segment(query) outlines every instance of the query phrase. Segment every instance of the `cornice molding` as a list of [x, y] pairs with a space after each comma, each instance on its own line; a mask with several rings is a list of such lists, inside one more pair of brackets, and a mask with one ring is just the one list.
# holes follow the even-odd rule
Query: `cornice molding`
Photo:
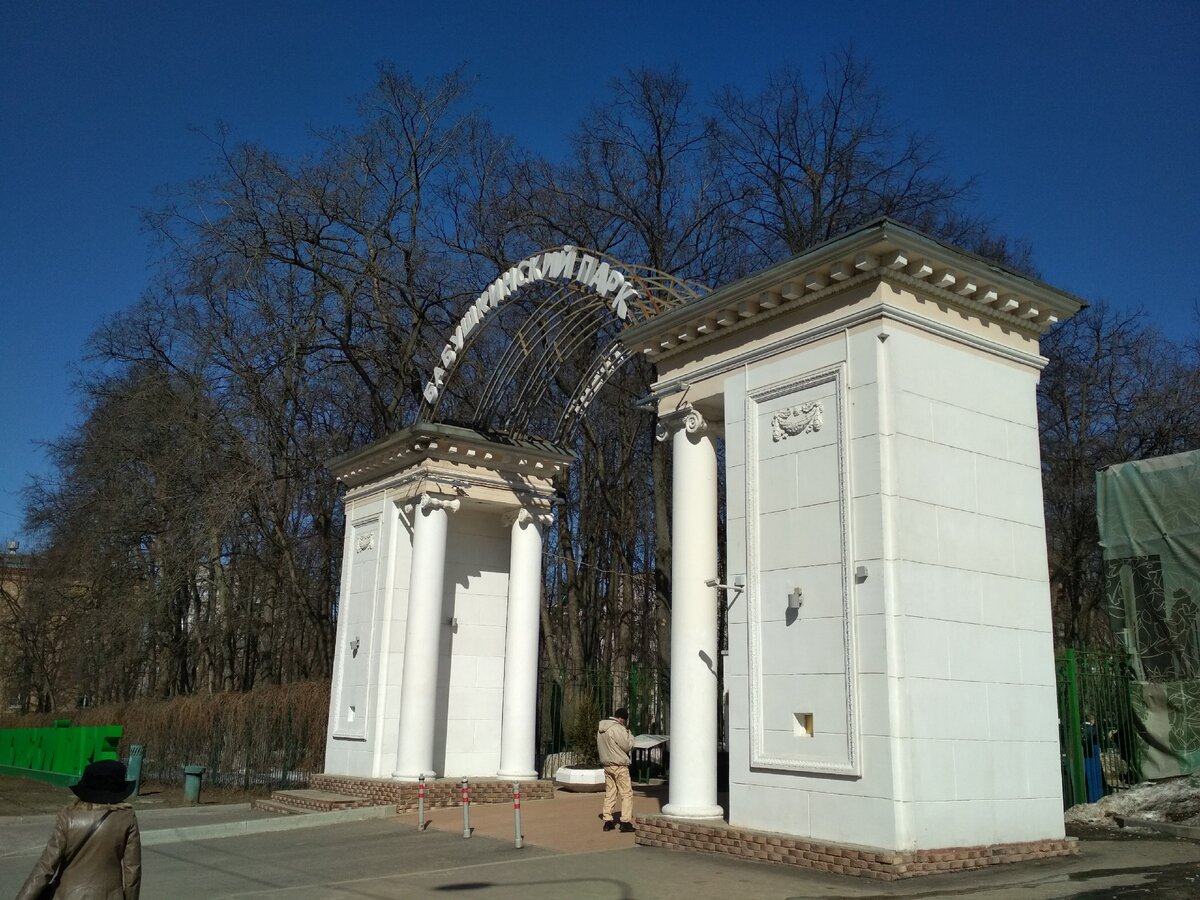
[[660, 382], [650, 394], [639, 400], [638, 404], [649, 404], [684, 389], [687, 385], [703, 381], [771, 357], [777, 354], [823, 340], [831, 335], [874, 321], [902, 323], [940, 336], [946, 339], [1040, 370], [1049, 362], [1041, 355], [1021, 351], [942, 324], [904, 309], [884, 304], [876, 304], [852, 315], [722, 359], [715, 363], [692, 370], [685, 375]]
[[778, 315], [816, 303], [873, 280], [881, 280], [987, 321], [994, 321], [1035, 340], [1056, 322], [1072, 315], [1084, 305], [1081, 299], [888, 220], [882, 220], [720, 289], [701, 299], [670, 311], [621, 333], [625, 343], [657, 360], [667, 358], [685, 347], [706, 343]]
[[574, 460], [574, 455], [544, 442], [498, 441], [468, 429], [437, 424], [419, 423], [365, 447], [337, 457], [326, 464], [335, 478], [352, 488], [376, 481], [425, 462], [454, 464], [529, 477], [552, 479]]

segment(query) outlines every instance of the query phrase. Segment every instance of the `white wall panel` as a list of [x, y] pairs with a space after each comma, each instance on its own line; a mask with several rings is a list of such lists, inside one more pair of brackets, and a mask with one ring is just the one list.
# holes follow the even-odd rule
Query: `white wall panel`
[[[747, 562], [751, 570], [747, 592], [751, 766], [813, 772], [858, 772], [852, 597], [850, 583], [849, 443], [846, 434], [846, 389], [844, 364], [833, 368], [804, 373], [775, 366], [764, 370], [783, 380], [773, 383], [758, 369], [751, 371], [747, 383], [759, 386], [747, 396], [744, 427], [747, 468]], [[804, 594], [799, 609], [789, 609], [789, 596], [798, 589]]]

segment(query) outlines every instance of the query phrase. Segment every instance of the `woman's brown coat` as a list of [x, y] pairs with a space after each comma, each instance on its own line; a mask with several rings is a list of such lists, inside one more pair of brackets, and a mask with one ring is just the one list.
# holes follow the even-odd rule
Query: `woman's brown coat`
[[55, 895], [56, 900], [138, 900], [141, 880], [141, 854], [139, 830], [132, 807], [126, 803], [106, 805], [79, 801], [59, 811], [53, 832], [36, 865], [17, 896], [17, 900], [37, 900], [61, 861], [76, 850], [93, 824], [108, 810], [113, 811], [86, 841], [62, 874], [61, 883]]

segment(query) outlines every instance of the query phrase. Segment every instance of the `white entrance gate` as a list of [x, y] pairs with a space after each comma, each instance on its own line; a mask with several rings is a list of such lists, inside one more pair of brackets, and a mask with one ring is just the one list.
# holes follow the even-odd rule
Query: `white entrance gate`
[[[1054, 677], [1035, 392], [1041, 366], [1038, 335], [1081, 306], [1075, 298], [884, 219], [705, 296], [698, 292], [620, 324], [621, 353], [606, 358], [569, 404], [578, 415], [616, 362], [635, 352], [650, 354], [659, 371], [652, 397], [674, 456], [671, 765], [666, 817], [677, 820], [728, 819], [729, 826], [901, 852], [1059, 841], [1063, 835]], [[536, 442], [516, 445], [502, 466], [495, 447], [473, 432], [421, 425], [333, 465], [348, 487], [346, 549], [327, 771], [411, 779], [420, 774], [525, 774], [532, 747], [531, 667], [536, 667], [537, 525], [549, 512], [552, 479], [571, 458]], [[726, 809], [716, 791], [717, 602], [728, 603], [730, 786]], [[588, 270], [597, 302], [619, 317], [651, 293], [594, 265]], [[718, 585], [716, 439], [724, 435], [726, 458], [729, 586]], [[505, 291], [545, 277], [540, 264], [526, 261], [473, 307], [482, 316]], [[431, 409], [474, 326], [458, 330], [426, 392]], [[500, 525], [504, 511], [516, 511], [515, 525]]]

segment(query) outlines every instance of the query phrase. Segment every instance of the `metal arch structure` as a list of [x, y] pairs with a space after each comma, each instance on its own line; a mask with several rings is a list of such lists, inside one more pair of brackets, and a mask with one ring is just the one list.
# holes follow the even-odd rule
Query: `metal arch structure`
[[[485, 432], [501, 432], [517, 437], [549, 438], [559, 445], [569, 441], [594, 397], [633, 355], [616, 337], [623, 327], [648, 321], [661, 313], [702, 297], [709, 289], [644, 266], [630, 265], [601, 252], [566, 245], [542, 251], [514, 264], [487, 287], [461, 317], [426, 384], [417, 421], [437, 422], [449, 384], [468, 352], [480, 342], [488, 327], [503, 318], [505, 305], [510, 311], [519, 304], [529, 312], [490, 366], [489, 375], [464, 424]], [[547, 394], [566, 395], [562, 408], [540, 420], [544, 430], [554, 418], [553, 435], [533, 434], [535, 415], [547, 413]], [[571, 385], [556, 382], [570, 363], [583, 375]]]

